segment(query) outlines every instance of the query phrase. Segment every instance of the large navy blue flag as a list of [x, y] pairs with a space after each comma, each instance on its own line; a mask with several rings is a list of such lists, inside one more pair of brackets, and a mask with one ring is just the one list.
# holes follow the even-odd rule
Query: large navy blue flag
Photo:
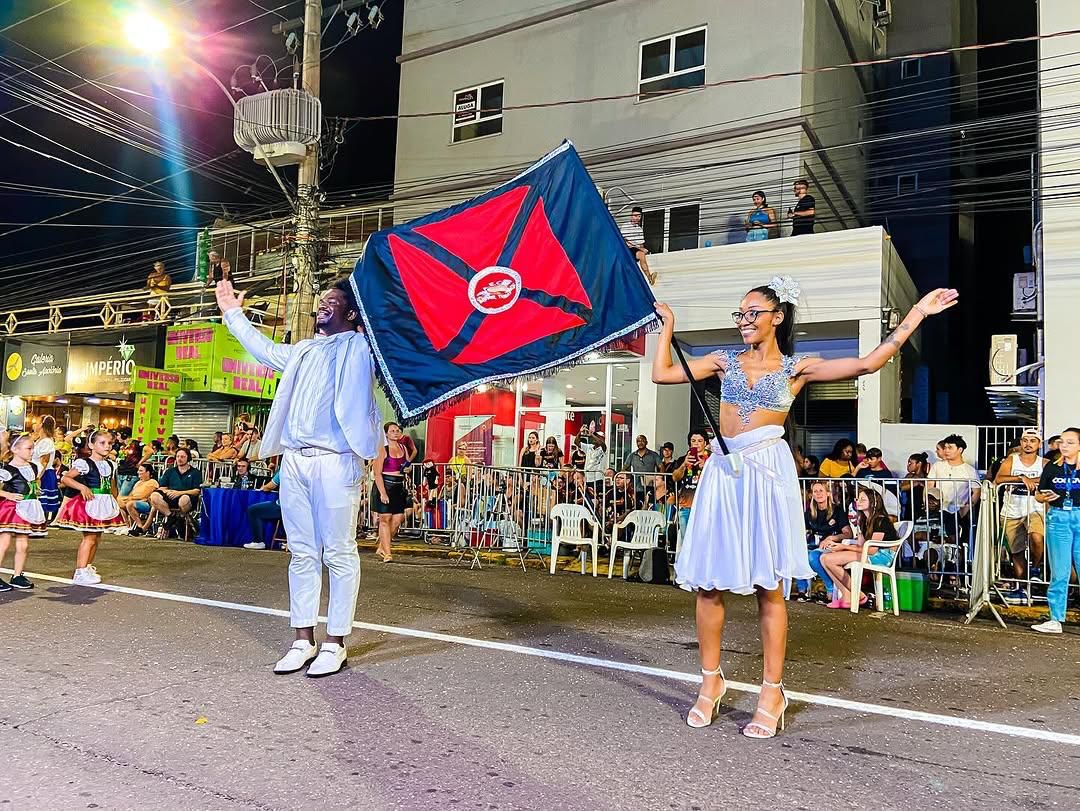
[[372, 235], [351, 277], [381, 380], [402, 422], [411, 423], [424, 418], [429, 412], [485, 383], [539, 374], [571, 364], [657, 322], [651, 290], [572, 144], [568, 141], [514, 179], [475, 199]]

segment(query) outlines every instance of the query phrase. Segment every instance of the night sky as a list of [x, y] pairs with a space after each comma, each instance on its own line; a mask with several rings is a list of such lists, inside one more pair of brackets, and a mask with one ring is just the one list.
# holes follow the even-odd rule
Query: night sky
[[[108, 196], [129, 190], [114, 177], [133, 185], [161, 178], [205, 159], [234, 152], [231, 110], [219, 88], [171, 54], [157, 66], [130, 50], [121, 29], [123, 3], [98, 0], [74, 0], [0, 33], [0, 112], [0, 136], [106, 176], [96, 176], [0, 140], [1, 183], [34, 185]], [[5, 309], [58, 297], [141, 285], [157, 253], [169, 256], [169, 269], [182, 278], [191, 271], [194, 230], [40, 227], [4, 234], [17, 226], [0, 225], [0, 291]], [[102, 202], [57, 222], [117, 226], [203, 226], [226, 211], [238, 221], [285, 204], [271, 176], [243, 152], [211, 164], [230, 171], [226, 182], [189, 172], [154, 188], [174, 199], [194, 200], [203, 211], [190, 211], [168, 204], [153, 206]], [[282, 37], [270, 32], [275, 22], [302, 14], [303, 2], [240, 0], [182, 0], [158, 4], [187, 35], [186, 53], [211, 69], [226, 86], [235, 68], [252, 63], [260, 53], [280, 61], [286, 54]], [[324, 116], [393, 114], [397, 108], [402, 1], [384, 3], [386, 20], [377, 30], [366, 30], [323, 57], [322, 94]], [[330, 192], [356, 189], [359, 198], [385, 196], [393, 177], [394, 121], [352, 123], [323, 189]], [[0, 187], [4, 223], [32, 222], [96, 202]], [[0, 4], [0, 29], [57, 4], [58, 0], [9, 0]], [[166, 155], [152, 155], [73, 120], [78, 114], [95, 116], [97, 125], [119, 127], [121, 138], [145, 138]], [[29, 93], [77, 104], [80, 112], [60, 114], [27, 104], [17, 95]], [[324, 34], [323, 51], [337, 44], [346, 30], [340, 14]], [[288, 60], [278, 62], [281, 86], [289, 86], [292, 71]], [[48, 82], [74, 90], [87, 100], [74, 99]], [[77, 86], [90, 78], [114, 87]], [[135, 191], [127, 197], [151, 200], [147, 191]], [[295, 183], [296, 169], [283, 170], [288, 183]], [[269, 62], [263, 58], [259, 64], [269, 83]], [[140, 244], [108, 250], [108, 246], [136, 241]], [[135, 122], [116, 124], [115, 112]], [[229, 31], [213, 33], [247, 20]]]

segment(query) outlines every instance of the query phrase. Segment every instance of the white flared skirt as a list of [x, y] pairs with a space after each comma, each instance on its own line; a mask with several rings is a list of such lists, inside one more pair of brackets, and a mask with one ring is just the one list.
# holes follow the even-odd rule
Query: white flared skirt
[[780, 426], [763, 426], [724, 440], [733, 455], [741, 457], [742, 465], [732, 465], [733, 457], [724, 457], [715, 439], [701, 475], [686, 530], [675, 563], [677, 585], [686, 590], [718, 590], [751, 595], [757, 586], [772, 591], [785, 580], [813, 578], [814, 574], [809, 565], [802, 500], [795, 463]]

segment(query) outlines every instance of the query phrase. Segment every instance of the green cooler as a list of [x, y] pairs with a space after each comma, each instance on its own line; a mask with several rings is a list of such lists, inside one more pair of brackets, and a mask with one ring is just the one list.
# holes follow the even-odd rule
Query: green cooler
[[[928, 590], [928, 578], [925, 573], [917, 572], [897, 571], [896, 576], [900, 610], [907, 612], [924, 612], [927, 606]], [[884, 583], [887, 591], [889, 583], [887, 579]]]

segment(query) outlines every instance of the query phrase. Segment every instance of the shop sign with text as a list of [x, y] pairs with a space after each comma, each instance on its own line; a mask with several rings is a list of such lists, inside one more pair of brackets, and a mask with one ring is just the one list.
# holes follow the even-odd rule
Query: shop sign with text
[[0, 392], [6, 395], [57, 395], [65, 393], [68, 352], [67, 347], [33, 343], [16, 344], [9, 342], [4, 353], [4, 368]]

